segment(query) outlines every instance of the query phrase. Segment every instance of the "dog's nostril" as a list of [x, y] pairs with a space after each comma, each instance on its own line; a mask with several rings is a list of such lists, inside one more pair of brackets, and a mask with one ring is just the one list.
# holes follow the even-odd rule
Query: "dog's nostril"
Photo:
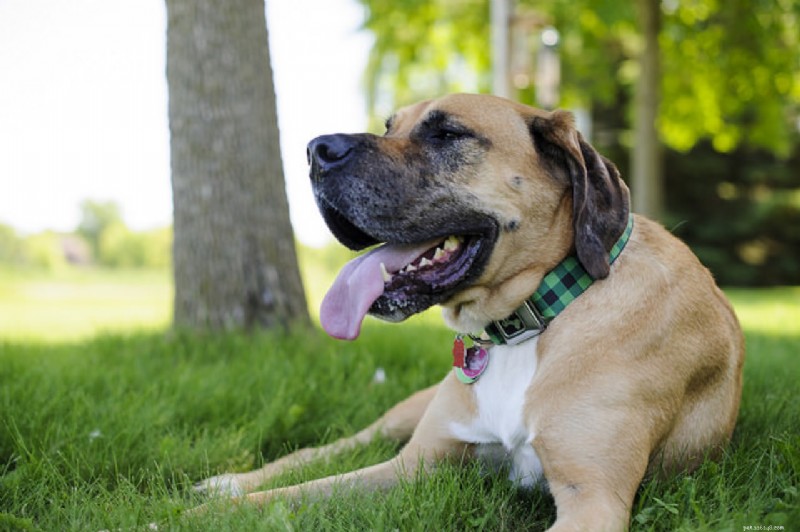
[[309, 161], [312, 165], [315, 162], [323, 167], [333, 165], [344, 162], [348, 158], [352, 151], [353, 142], [345, 135], [327, 135], [313, 140], [308, 146], [308, 151]]
[[318, 157], [322, 160], [326, 162], [338, 159], [331, 154], [331, 150], [327, 144], [319, 144], [317, 151]]
[[336, 144], [321, 143], [318, 148], [318, 153], [319, 158], [326, 162], [332, 163], [340, 161], [346, 158], [350, 151], [350, 147], [346, 145]]

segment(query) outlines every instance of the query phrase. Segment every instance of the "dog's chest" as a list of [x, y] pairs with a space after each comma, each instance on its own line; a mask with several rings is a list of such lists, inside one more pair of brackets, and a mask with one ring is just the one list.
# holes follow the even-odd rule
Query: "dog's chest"
[[542, 471], [541, 464], [532, 446], [534, 431], [525, 422], [524, 412], [526, 392], [531, 384], [537, 366], [536, 349], [538, 337], [516, 346], [496, 346], [491, 348], [489, 364], [486, 370], [474, 384], [470, 385], [474, 394], [477, 406], [477, 415], [469, 423], [454, 423], [450, 426], [454, 436], [466, 442], [477, 444], [476, 454], [492, 466], [510, 468], [509, 478], [523, 486], [531, 486], [540, 479]]

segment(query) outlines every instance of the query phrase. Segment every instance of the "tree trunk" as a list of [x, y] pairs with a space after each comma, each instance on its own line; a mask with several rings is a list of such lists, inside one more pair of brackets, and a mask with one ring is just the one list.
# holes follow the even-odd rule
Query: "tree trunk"
[[299, 273], [284, 184], [275, 101], [263, 0], [167, 0], [168, 18], [167, 68], [174, 217], [175, 326], [197, 329], [217, 329], [266, 327], [308, 320], [304, 291]]
[[657, 220], [661, 219], [663, 211], [663, 155], [657, 132], [657, 121], [660, 96], [660, 64], [658, 40], [661, 19], [660, 14], [660, 0], [637, 0], [638, 23], [643, 36], [644, 46], [639, 58], [640, 74], [636, 86], [634, 121], [634, 144], [632, 149], [631, 180], [634, 210]]
[[494, 95], [507, 98], [511, 98], [510, 53], [510, 29], [514, 8], [514, 0], [491, 0], [490, 10], [492, 66], [492, 91]]

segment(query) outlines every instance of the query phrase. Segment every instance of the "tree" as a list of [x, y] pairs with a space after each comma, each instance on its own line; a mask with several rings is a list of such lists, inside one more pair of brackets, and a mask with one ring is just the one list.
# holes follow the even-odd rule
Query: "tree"
[[634, 132], [635, 141], [631, 150], [631, 189], [633, 193], [632, 203], [635, 210], [654, 219], [662, 219], [663, 197], [663, 157], [657, 130], [658, 113], [660, 101], [660, 58], [658, 40], [661, 22], [660, 0], [637, 0], [638, 24], [643, 37], [643, 45], [638, 58], [640, 70], [635, 89]]
[[109, 227], [115, 224], [122, 222], [122, 217], [119, 206], [116, 202], [110, 201], [105, 201], [85, 200], [80, 203], [81, 219], [77, 229], [77, 233], [86, 239], [89, 243], [95, 257], [98, 257], [100, 253], [100, 242], [103, 232]]
[[[660, 86], [650, 88], [649, 94], [660, 93], [656, 115], [639, 117], [657, 125], [658, 139], [671, 148], [686, 152], [699, 141], [708, 137], [718, 151], [729, 152], [742, 142], [786, 157], [791, 152], [800, 104], [800, 57], [796, 50], [800, 37], [800, 2], [733, 0], [725, 2], [698, 0], [690, 2], [639, 0], [635, 3], [603, 0], [517, 0], [517, 13], [533, 12], [557, 28], [561, 34], [562, 75], [561, 106], [591, 108], [630, 106], [636, 80], [658, 78]], [[388, 108], [466, 86], [471, 90], [489, 91], [489, 0], [398, 0], [389, 4], [380, 0], [359, 0], [369, 9], [365, 27], [376, 34], [366, 74], [370, 106], [379, 114], [387, 114]], [[626, 130], [613, 132], [632, 148], [640, 135], [630, 135], [630, 124]], [[535, 86], [519, 91], [516, 99], [533, 103]], [[646, 98], [651, 113], [656, 110], [653, 98]], [[654, 71], [647, 70], [656, 63], [660, 67]]]
[[708, 138], [718, 152], [728, 153], [741, 144], [757, 148], [765, 148], [782, 157], [788, 156], [796, 139], [792, 134], [796, 131], [800, 101], [800, 58], [800, 1], [767, 0], [758, 2], [748, 0], [728, 0], [724, 2], [705, 1], [665, 3], [664, 24], [659, 40], [664, 71], [662, 86], [664, 96], [660, 116], [660, 130], [666, 144], [681, 151], [688, 151], [701, 139]]
[[299, 272], [284, 183], [264, 5], [263, 0], [233, 0], [222, 3], [209, 0], [167, 0], [168, 20], [167, 66], [174, 215], [175, 326], [214, 329], [265, 327], [309, 320]]
[[17, 266], [25, 264], [27, 258], [26, 256], [24, 240], [20, 237], [12, 226], [0, 223], [0, 265], [12, 265]]

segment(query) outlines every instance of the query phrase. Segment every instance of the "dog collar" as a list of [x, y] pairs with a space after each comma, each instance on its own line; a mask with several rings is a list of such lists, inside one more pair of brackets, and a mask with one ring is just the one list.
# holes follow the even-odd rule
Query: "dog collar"
[[[536, 292], [511, 314], [505, 319], [491, 322], [485, 329], [480, 338], [467, 334], [474, 344], [467, 349], [464, 342], [464, 335], [457, 334], [453, 346], [454, 371], [460, 382], [467, 384], [473, 384], [487, 368], [489, 360], [488, 345], [515, 345], [541, 334], [550, 322], [554, 318], [587, 289], [594, 281], [575, 256], [568, 256], [544, 277]], [[633, 228], [633, 216], [631, 215], [625, 230], [609, 252], [609, 264], [613, 264], [628, 242]]]
[[[505, 319], [491, 322], [484, 330], [494, 345], [515, 345], [542, 333], [550, 322], [595, 281], [581, 264], [576, 256], [572, 255], [566, 258], [545, 276], [535, 293]], [[613, 264], [628, 242], [633, 228], [633, 215], [630, 215], [626, 228], [610, 251], [608, 264]]]

